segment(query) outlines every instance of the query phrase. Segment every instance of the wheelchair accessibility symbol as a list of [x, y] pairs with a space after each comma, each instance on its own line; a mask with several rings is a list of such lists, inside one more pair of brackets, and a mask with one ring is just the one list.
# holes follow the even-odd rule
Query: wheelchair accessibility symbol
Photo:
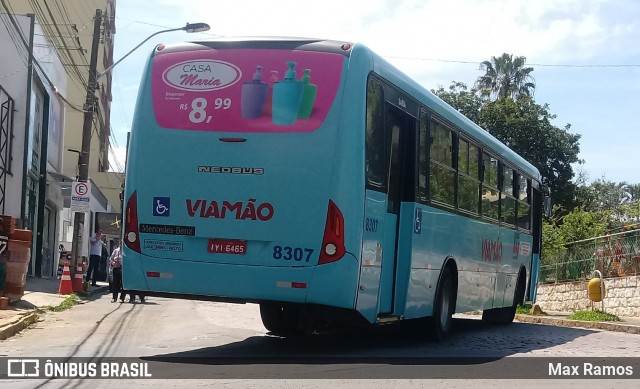
[[414, 233], [417, 234], [421, 234], [422, 220], [422, 211], [419, 207], [415, 209], [414, 226]]
[[166, 217], [170, 216], [170, 198], [166, 197], [153, 197], [153, 216], [161, 216]]

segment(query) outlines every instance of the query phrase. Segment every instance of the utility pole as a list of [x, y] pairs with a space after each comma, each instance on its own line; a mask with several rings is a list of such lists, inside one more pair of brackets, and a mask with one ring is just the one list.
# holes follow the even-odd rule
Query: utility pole
[[[78, 179], [79, 182], [88, 182], [89, 163], [92, 128], [93, 124], [93, 113], [96, 108], [95, 90], [97, 85], [97, 66], [98, 52], [102, 20], [102, 11], [96, 8], [96, 13], [94, 21], [94, 27], [89, 70], [89, 78], [86, 99], [84, 107], [84, 119], [82, 133], [82, 145], [78, 160], [78, 168], [79, 172]], [[78, 258], [79, 249], [79, 245], [82, 240], [81, 233], [81, 226], [84, 226], [85, 216], [84, 212], [75, 212], [74, 225], [72, 240], [72, 262], [71, 267], [75, 270]]]

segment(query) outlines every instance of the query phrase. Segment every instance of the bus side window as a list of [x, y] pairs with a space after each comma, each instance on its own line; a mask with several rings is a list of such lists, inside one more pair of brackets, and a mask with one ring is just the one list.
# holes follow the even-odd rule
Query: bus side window
[[430, 160], [429, 191], [431, 200], [451, 206], [455, 206], [455, 189], [454, 148], [453, 140], [454, 138], [454, 133], [442, 124], [432, 119], [431, 124]]
[[498, 179], [498, 162], [496, 158], [486, 153], [483, 153], [483, 164], [482, 195], [481, 199], [482, 205], [482, 216], [497, 221], [499, 216], [499, 202]]
[[479, 194], [480, 189], [478, 175], [479, 154], [477, 146], [464, 139], [459, 139], [458, 164], [458, 208], [475, 214], [479, 214]]
[[427, 201], [427, 182], [429, 167], [428, 151], [429, 143], [429, 122], [426, 110], [422, 109], [420, 114], [419, 135], [419, 158], [417, 192], [417, 200]]
[[367, 186], [379, 190], [385, 190], [386, 174], [385, 126], [383, 109], [384, 103], [383, 87], [380, 83], [373, 79], [369, 79], [367, 90], [366, 121], [365, 150], [365, 165], [367, 182]]
[[518, 174], [518, 185], [517, 189], [518, 193], [517, 202], [517, 227], [529, 231], [531, 228], [531, 189], [531, 180], [527, 179], [527, 177]]
[[515, 227], [516, 211], [516, 200], [514, 194], [514, 173], [513, 169], [503, 165], [503, 175], [501, 197], [501, 222]]

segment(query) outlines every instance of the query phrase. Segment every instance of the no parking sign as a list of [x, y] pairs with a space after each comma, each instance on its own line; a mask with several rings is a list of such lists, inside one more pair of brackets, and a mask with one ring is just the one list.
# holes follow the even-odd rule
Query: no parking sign
[[91, 191], [89, 183], [83, 182], [74, 181], [72, 186], [71, 201], [71, 211], [76, 212], [90, 212], [90, 199]]

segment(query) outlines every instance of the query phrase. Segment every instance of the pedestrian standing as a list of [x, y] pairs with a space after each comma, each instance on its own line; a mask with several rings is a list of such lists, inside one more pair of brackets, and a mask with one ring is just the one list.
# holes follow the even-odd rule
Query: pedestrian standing
[[[144, 303], [145, 303], [146, 299], [145, 301], [146, 296], [142, 293], [138, 293], [138, 297], [139, 297], [141, 302]], [[130, 293], [130, 296], [129, 303], [134, 303], [135, 301], [135, 293]]]
[[90, 238], [90, 251], [89, 264], [86, 275], [86, 281], [92, 280], [92, 286], [97, 286], [96, 283], [99, 271], [99, 265], [102, 253], [103, 247], [106, 247], [106, 243], [102, 240], [103, 236], [103, 231], [99, 229], [96, 232], [95, 236]]
[[118, 293], [120, 293], [120, 300], [123, 304], [126, 295], [124, 290], [122, 290], [122, 260], [121, 243], [119, 243], [112, 253], [109, 259], [109, 266], [112, 271], [113, 278], [111, 286], [112, 298], [112, 303], [116, 302], [118, 297]]

